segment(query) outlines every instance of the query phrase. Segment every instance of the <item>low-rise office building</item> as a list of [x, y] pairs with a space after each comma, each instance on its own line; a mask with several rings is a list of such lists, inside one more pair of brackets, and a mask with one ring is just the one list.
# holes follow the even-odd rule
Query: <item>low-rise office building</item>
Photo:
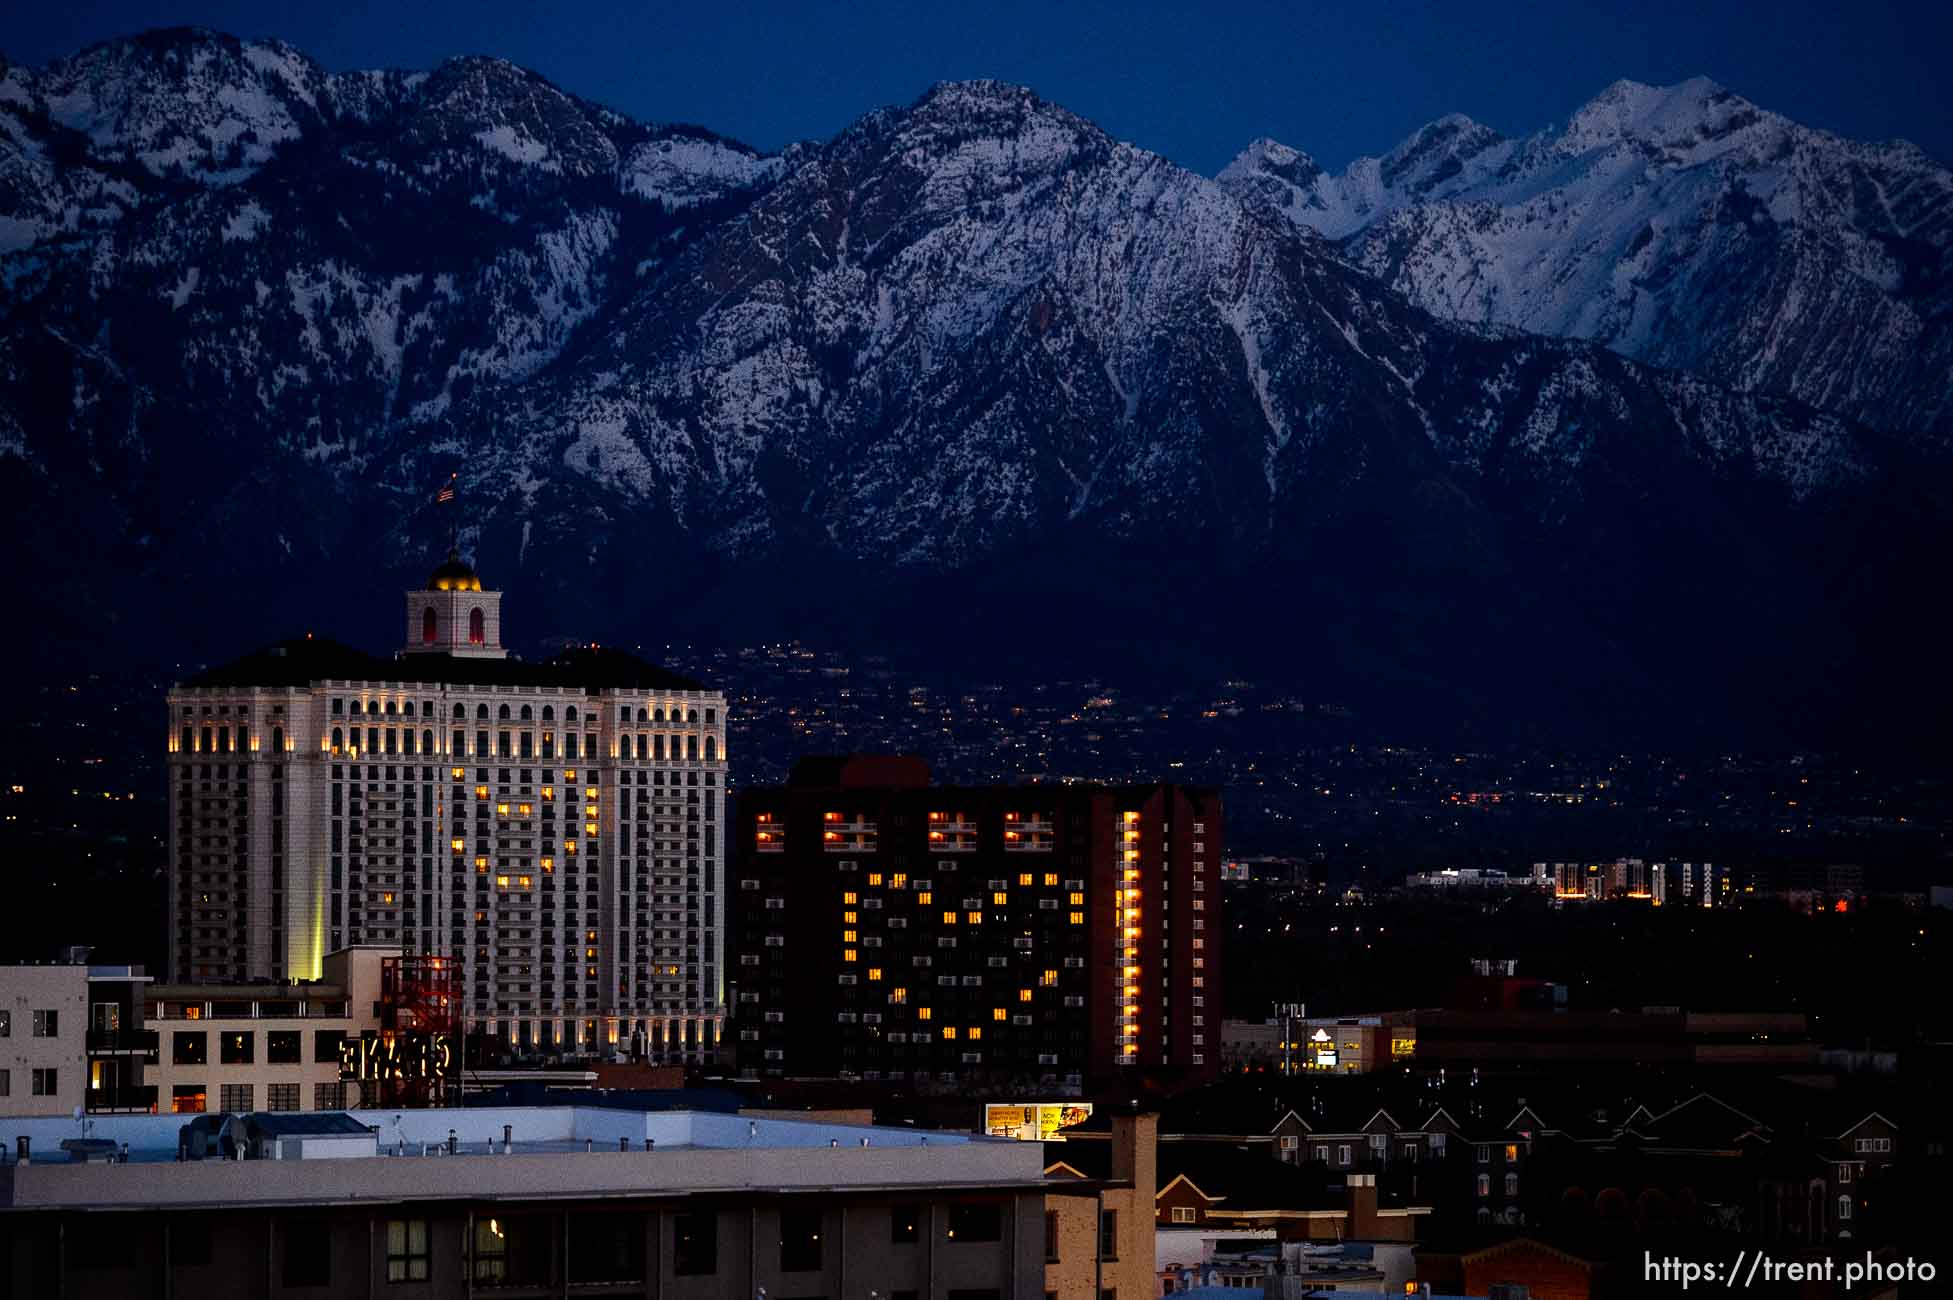
[[144, 1024], [155, 1037], [156, 1054], [143, 1079], [155, 1091], [156, 1109], [166, 1113], [333, 1110], [372, 1102], [361, 1096], [359, 1085], [341, 1080], [341, 1044], [380, 1029], [381, 975], [386, 958], [399, 956], [398, 948], [367, 945], [333, 952], [324, 959], [322, 980], [299, 984], [221, 984], [151, 985], [145, 993]]
[[[182, 1120], [162, 1115], [102, 1118], [81, 1146], [72, 1121], [28, 1120], [29, 1162], [0, 1166], [0, 1292], [88, 1300], [154, 1286], [166, 1294], [467, 1296], [491, 1287], [499, 1294], [649, 1296], [678, 1300], [804, 1295], [999, 1300], [1046, 1291], [1046, 1189], [1055, 1182], [1089, 1206], [1097, 1190], [1046, 1178], [1040, 1145], [953, 1133], [809, 1123], [684, 1111], [649, 1113], [567, 1107], [383, 1112], [370, 1130], [344, 1114], [251, 1116], [224, 1120], [213, 1150], [236, 1158], [177, 1161]], [[127, 1145], [127, 1162], [89, 1158]], [[1074, 1288], [1061, 1300], [1091, 1300]]]

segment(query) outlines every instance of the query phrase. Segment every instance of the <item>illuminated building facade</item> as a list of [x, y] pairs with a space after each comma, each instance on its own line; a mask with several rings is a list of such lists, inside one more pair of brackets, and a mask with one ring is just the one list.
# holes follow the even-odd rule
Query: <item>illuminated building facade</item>
[[318, 978], [327, 951], [376, 943], [459, 961], [462, 1026], [520, 1049], [581, 1050], [643, 1041], [652, 1059], [705, 1061], [715, 1048], [723, 999], [725, 708], [723, 694], [619, 652], [587, 647], [535, 665], [512, 659], [502, 645], [501, 593], [485, 590], [473, 569], [452, 557], [406, 598], [405, 645], [390, 659], [309, 637], [270, 648], [182, 683], [169, 693], [169, 970], [178, 982]]
[[803, 759], [786, 785], [742, 792], [732, 876], [736, 1053], [744, 1077], [832, 1076], [1068, 1089], [1135, 1071], [1219, 1072], [1222, 808], [1216, 792], [1172, 785], [1104, 786], [935, 787], [918, 758]]

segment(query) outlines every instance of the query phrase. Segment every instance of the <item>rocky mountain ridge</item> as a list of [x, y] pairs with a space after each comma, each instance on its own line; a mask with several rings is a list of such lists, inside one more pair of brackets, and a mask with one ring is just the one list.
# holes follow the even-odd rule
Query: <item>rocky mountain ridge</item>
[[1382, 158], [1364, 158], [1332, 176], [1292, 147], [1257, 140], [1219, 175], [1228, 190], [1338, 243], [1351, 260], [1441, 317], [1599, 342], [1632, 358], [1696, 373], [1738, 390], [1786, 396], [1945, 450], [1953, 422], [1953, 172], [1905, 142], [1862, 143], [1799, 125], [1702, 78], [1666, 88], [1619, 81], [1557, 126], [1514, 140], [1460, 115], [1431, 123]]
[[[535, 640], [809, 636], [851, 646], [900, 645], [1033, 675], [1058, 659], [1164, 672], [1245, 668], [1309, 680], [1380, 710], [1546, 720], [1570, 701], [1605, 712], [1657, 699], [1691, 720], [1774, 714], [1885, 651], [1883, 627], [1945, 515], [1918, 447], [1793, 403], [1639, 365], [1590, 343], [1448, 324], [1385, 288], [1354, 258], [1235, 184], [1199, 178], [1014, 85], [947, 82], [905, 108], [872, 111], [834, 139], [769, 158], [698, 128], [644, 127], [498, 60], [455, 60], [427, 74], [326, 74], [287, 47], [179, 31], [111, 44], [46, 70], [0, 69], [0, 278], [0, 481], [24, 566], [61, 579], [40, 610], [50, 646], [113, 647], [151, 626], [185, 659], [229, 654], [337, 609], [342, 635], [383, 645], [397, 633], [394, 600], [455, 526]], [[1796, 661], [1767, 693], [1734, 701], [1761, 656]], [[458, 471], [462, 508], [436, 511], [431, 488]], [[1439, 142], [1392, 176], [1443, 172]], [[1682, 625], [1713, 652], [1677, 653]]]

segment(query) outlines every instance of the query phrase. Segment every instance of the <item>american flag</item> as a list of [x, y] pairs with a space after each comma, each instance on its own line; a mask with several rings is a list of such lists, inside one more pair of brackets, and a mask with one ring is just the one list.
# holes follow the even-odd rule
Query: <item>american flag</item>
[[455, 480], [458, 475], [451, 475], [450, 480], [439, 489], [436, 499], [436, 504], [443, 504], [454, 500], [456, 495]]

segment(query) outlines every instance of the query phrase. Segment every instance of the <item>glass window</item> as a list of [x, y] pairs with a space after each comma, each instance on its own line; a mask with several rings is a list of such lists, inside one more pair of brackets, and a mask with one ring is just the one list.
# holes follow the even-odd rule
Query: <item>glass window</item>
[[284, 1235], [283, 1282], [286, 1287], [322, 1287], [330, 1284], [330, 1268], [331, 1246], [329, 1225], [323, 1220], [301, 1220], [287, 1223]]
[[179, 1085], [172, 1087], [172, 1113], [181, 1114], [203, 1114], [207, 1108], [205, 1087], [201, 1084]]
[[891, 1244], [913, 1244], [919, 1240], [919, 1226], [920, 1212], [918, 1207], [910, 1205], [897, 1205], [891, 1209]]
[[33, 1010], [32, 1036], [39, 1038], [58, 1037], [58, 1010]]
[[255, 1033], [251, 1031], [220, 1032], [220, 1064], [253, 1064], [255, 1052]]
[[953, 1204], [948, 1209], [947, 1239], [958, 1242], [994, 1242], [1000, 1239], [1001, 1227], [1000, 1207], [995, 1203], [976, 1203], [972, 1204]]
[[267, 1031], [267, 1064], [302, 1064], [300, 1035], [300, 1031]]
[[782, 1211], [780, 1215], [780, 1268], [782, 1272], [797, 1272], [818, 1271], [822, 1266], [822, 1223], [819, 1211]]
[[254, 1084], [220, 1084], [220, 1109], [227, 1113], [239, 1114], [251, 1112], [255, 1109]]
[[341, 1045], [346, 1036], [344, 1030], [315, 1030], [314, 1063], [335, 1063], [339, 1061]]
[[390, 1283], [424, 1281], [429, 1279], [430, 1259], [428, 1224], [425, 1219], [397, 1219], [387, 1221], [387, 1266], [386, 1280]]
[[202, 1066], [207, 1064], [208, 1034], [202, 1031], [173, 1033], [172, 1060], [173, 1065]]
[[682, 1212], [674, 1217], [674, 1273], [679, 1276], [716, 1274], [718, 1217], [716, 1211]]
[[568, 1279], [571, 1284], [593, 1284], [639, 1282], [645, 1277], [642, 1216], [622, 1213], [576, 1215], [569, 1222]]
[[1101, 1260], [1112, 1261], [1118, 1259], [1118, 1211], [1114, 1209], [1103, 1210], [1100, 1216], [1099, 1245], [1099, 1256]]

